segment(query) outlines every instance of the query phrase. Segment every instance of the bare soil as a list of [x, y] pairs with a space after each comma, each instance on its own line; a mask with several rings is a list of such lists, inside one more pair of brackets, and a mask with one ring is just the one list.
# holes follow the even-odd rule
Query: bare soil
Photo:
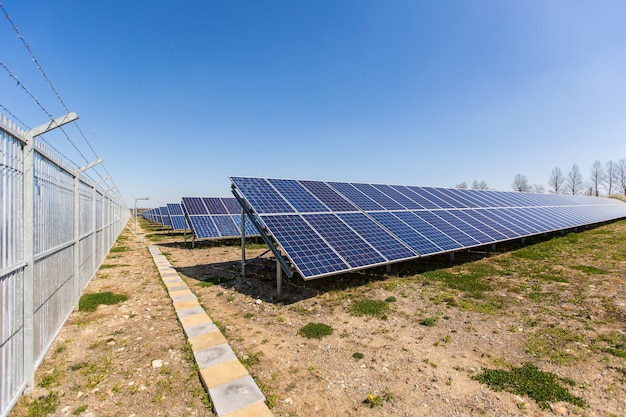
[[[600, 251], [589, 250], [574, 240], [563, 248], [558, 262], [548, 265], [514, 256], [514, 251], [523, 247], [519, 242], [498, 248], [498, 252], [472, 251], [457, 253], [452, 267], [447, 255], [392, 266], [390, 275], [380, 268], [305, 282], [296, 277], [285, 280], [282, 296], [276, 294], [275, 263], [267, 254], [248, 263], [246, 279], [241, 278], [241, 249], [238, 241], [197, 242], [195, 250], [177, 234], [159, 233], [153, 238], [196, 295], [261, 388], [275, 416], [626, 416], [626, 359], [620, 356], [626, 347], [620, 344], [626, 337], [626, 221], [622, 221], [581, 232], [579, 241], [592, 242]], [[144, 243], [125, 230], [121, 244], [129, 250], [111, 254], [104, 264], [116, 266], [100, 270], [85, 292], [110, 291], [129, 295], [128, 301], [112, 306], [100, 306], [95, 313], [73, 312], [36, 374], [37, 385], [56, 374], [53, 383], [22, 399], [11, 416], [28, 415], [27, 405], [54, 390], [60, 402], [52, 415], [205, 416], [212, 415], [185, 342], [184, 335]], [[586, 408], [559, 401], [542, 408], [528, 396], [493, 390], [472, 378], [487, 369], [508, 369], [529, 363], [574, 382], [568, 391], [584, 400]], [[461, 277], [478, 268], [499, 268], [500, 274], [490, 274], [478, 280], [489, 289], [477, 292], [456, 288], [434, 278], [433, 271], [443, 270]], [[389, 309], [383, 317], [353, 314], [350, 307], [362, 299], [388, 300]], [[333, 333], [320, 339], [304, 338], [298, 331], [309, 322], [331, 325]], [[261, 244], [247, 247], [248, 259], [263, 254], [266, 248]], [[88, 370], [99, 366], [106, 369], [99, 373]]]

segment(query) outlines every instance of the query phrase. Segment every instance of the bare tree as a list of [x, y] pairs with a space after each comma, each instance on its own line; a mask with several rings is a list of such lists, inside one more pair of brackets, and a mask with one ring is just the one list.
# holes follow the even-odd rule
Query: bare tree
[[539, 184], [533, 184], [529, 186], [529, 190], [527, 191], [534, 193], [541, 194], [545, 193], [545, 188], [543, 185]]
[[596, 160], [593, 165], [590, 172], [590, 178], [592, 190], [593, 195], [599, 196], [599, 190], [603, 183], [605, 182], [606, 176], [601, 163], [599, 160]]
[[552, 171], [548, 183], [550, 187], [550, 192], [556, 194], [563, 194], [565, 191], [566, 183], [566, 179], [559, 167], [555, 167]]
[[464, 182], [457, 184], [455, 187], [455, 188], [460, 189], [467, 189], [468, 187], [467, 183], [465, 182]]
[[613, 161], [608, 161], [605, 165], [605, 177], [606, 175], [605, 181], [608, 195], [613, 194], [614, 189], [618, 188], [619, 180], [620, 180], [619, 175], [619, 164]]
[[489, 189], [487, 183], [483, 180], [479, 181], [475, 180], [472, 183], [471, 188], [475, 190], [487, 190]]
[[574, 195], [582, 194], [584, 185], [582, 175], [579, 168], [577, 164], [574, 164], [571, 169], [568, 173], [566, 180], [566, 188], [568, 193]]
[[625, 196], [626, 196], [626, 159], [622, 159], [618, 162], [617, 171], [618, 183], [622, 190]]
[[530, 191], [530, 187], [528, 183], [528, 180], [526, 176], [522, 174], [516, 174], [516, 175], [512, 184], [511, 183], [512, 188], [514, 191], [523, 192], [528, 192]]

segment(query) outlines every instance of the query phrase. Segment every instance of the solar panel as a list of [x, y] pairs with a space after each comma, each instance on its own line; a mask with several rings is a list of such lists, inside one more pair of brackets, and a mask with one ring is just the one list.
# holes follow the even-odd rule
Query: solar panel
[[173, 230], [185, 230], [189, 229], [184, 214], [181, 204], [168, 203], [166, 206], [168, 210], [171, 221], [171, 223]]
[[[236, 198], [206, 197], [182, 197], [181, 210], [184, 214], [187, 221], [196, 238], [201, 239], [232, 238], [241, 237], [241, 222], [242, 208]], [[245, 221], [245, 236], [259, 236], [255, 226], [246, 216]]]
[[266, 241], [273, 243], [274, 251], [307, 280], [354, 270], [489, 244], [587, 225], [626, 217], [626, 203], [608, 198], [440, 188], [434, 187], [263, 178], [231, 177], [234, 195], [259, 226]]

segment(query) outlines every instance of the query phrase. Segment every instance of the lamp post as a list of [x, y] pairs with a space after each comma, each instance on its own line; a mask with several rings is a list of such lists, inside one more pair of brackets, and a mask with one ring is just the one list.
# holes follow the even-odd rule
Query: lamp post
[[149, 195], [148, 197], [143, 197], [135, 198], [134, 203], [134, 214], [135, 220], [134, 218], [135, 228], [135, 233], [137, 236], [137, 201], [142, 200], [148, 200], [150, 199]]

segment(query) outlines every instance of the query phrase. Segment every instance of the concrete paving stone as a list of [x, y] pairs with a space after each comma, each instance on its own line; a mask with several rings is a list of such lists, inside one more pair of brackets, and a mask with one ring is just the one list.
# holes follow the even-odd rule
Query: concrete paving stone
[[194, 337], [190, 337], [188, 340], [191, 345], [193, 351], [198, 351], [206, 348], [215, 346], [227, 343], [226, 339], [218, 328], [215, 332], [210, 332]]
[[181, 295], [175, 297], [171, 297], [173, 302], [180, 302], [192, 300], [197, 300], [196, 296], [193, 293], [189, 292], [187, 294]]
[[183, 301], [173, 302], [174, 309], [176, 310], [180, 310], [195, 307], [199, 307], [201, 308], [197, 298], [196, 299]]
[[209, 389], [209, 393], [213, 403], [216, 412], [219, 416], [223, 416], [260, 401], [265, 401], [265, 397], [259, 389], [251, 376], [248, 375], [231, 382]]
[[201, 324], [212, 323], [211, 318], [205, 313], [197, 314], [180, 318], [180, 321], [184, 328], [195, 326]]
[[263, 401], [258, 402], [254, 403], [240, 409], [219, 417], [274, 417], [274, 415]]
[[176, 314], [177, 312], [178, 317], [181, 318], [195, 315], [200, 314], [206, 314], [205, 310], [202, 307], [198, 306], [196, 307], [180, 309], [177, 309]]
[[189, 289], [186, 284], [182, 283], [171, 283], [170, 285], [166, 284], [166, 286], [170, 294], [176, 291], [189, 290]]
[[175, 291], [169, 290], [169, 295], [174, 299], [175, 297], [184, 296], [182, 295], [194, 294], [188, 289], [190, 288], [186, 288], [179, 290]]
[[190, 326], [184, 326], [184, 330], [188, 338], [198, 336], [202, 334], [211, 332], [219, 330], [216, 325], [212, 322], [207, 322], [203, 323]]
[[200, 370], [201, 377], [204, 384], [207, 389], [219, 386], [245, 376], [249, 374], [246, 368], [237, 359], [214, 365]]
[[213, 366], [227, 361], [238, 360], [236, 356], [228, 344], [223, 344], [196, 351], [194, 353], [198, 367], [201, 369]]

